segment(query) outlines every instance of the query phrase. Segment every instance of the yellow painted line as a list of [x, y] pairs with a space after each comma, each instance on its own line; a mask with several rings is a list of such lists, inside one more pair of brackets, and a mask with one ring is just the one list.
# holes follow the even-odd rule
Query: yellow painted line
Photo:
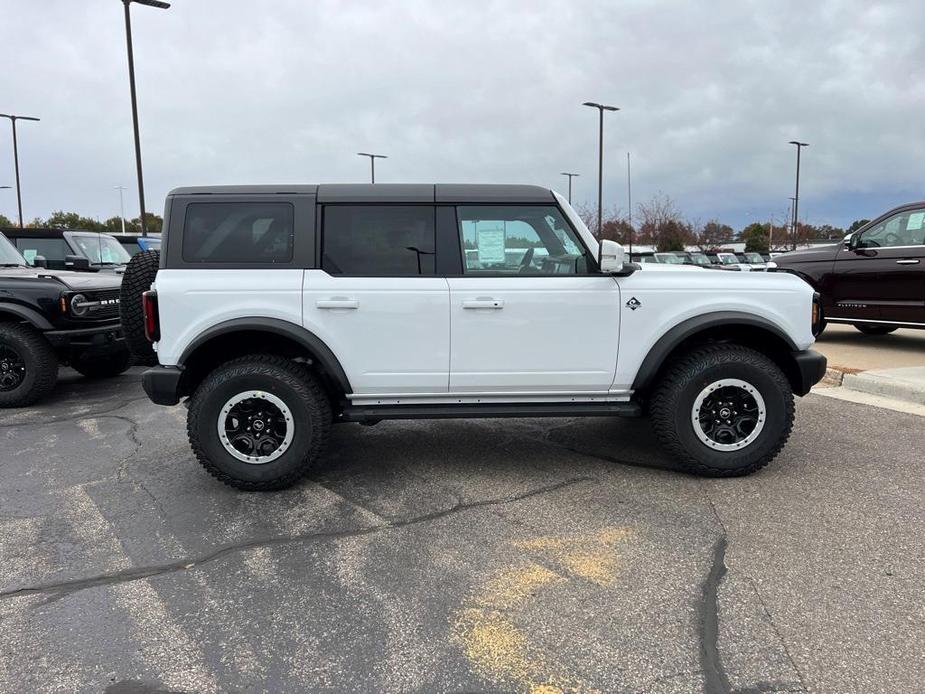
[[617, 577], [617, 547], [630, 534], [625, 528], [609, 527], [592, 534], [538, 537], [513, 542], [512, 547], [540, 557], [543, 562], [559, 567], [559, 572], [521, 555], [514, 563], [496, 572], [472, 591], [456, 614], [454, 636], [474, 669], [496, 685], [531, 694], [601, 694], [598, 690], [571, 672], [552, 655], [531, 644], [525, 631], [516, 624], [523, 607], [544, 599], [544, 592], [556, 587], [582, 590], [587, 582], [603, 587], [614, 585]]

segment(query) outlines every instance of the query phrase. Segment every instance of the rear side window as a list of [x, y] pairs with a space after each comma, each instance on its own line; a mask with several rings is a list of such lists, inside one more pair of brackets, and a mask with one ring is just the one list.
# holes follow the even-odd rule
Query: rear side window
[[226, 203], [192, 203], [187, 206], [182, 243], [182, 257], [185, 262], [268, 264], [290, 262], [293, 256], [294, 222], [293, 206], [289, 203], [230, 202]]
[[324, 208], [322, 243], [322, 269], [332, 275], [373, 276], [434, 276], [435, 228], [435, 208], [430, 206], [378, 205], [329, 205]]

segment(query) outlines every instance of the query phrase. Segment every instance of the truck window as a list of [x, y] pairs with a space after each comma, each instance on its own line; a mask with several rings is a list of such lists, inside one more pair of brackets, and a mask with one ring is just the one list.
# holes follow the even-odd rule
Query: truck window
[[16, 246], [22, 252], [24, 256], [34, 258], [36, 254], [43, 256], [47, 259], [53, 261], [59, 261], [63, 262], [66, 256], [73, 253], [67, 243], [63, 238], [25, 238], [21, 237], [15, 239]]
[[293, 258], [294, 216], [293, 206], [288, 203], [236, 202], [216, 203], [190, 203], [187, 207], [182, 239], [182, 257], [185, 262], [267, 264], [289, 262]]
[[435, 210], [433, 206], [419, 205], [327, 205], [323, 212], [322, 247], [322, 269], [332, 275], [404, 277], [418, 275], [433, 276], [435, 272]]

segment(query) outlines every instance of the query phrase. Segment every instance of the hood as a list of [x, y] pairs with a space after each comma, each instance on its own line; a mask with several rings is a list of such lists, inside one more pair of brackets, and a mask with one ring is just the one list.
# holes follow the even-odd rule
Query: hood
[[704, 270], [704, 268], [694, 265], [681, 264], [661, 263], [638, 263], [639, 268], [647, 272], [656, 271], [681, 272], [699, 272]]
[[122, 275], [113, 273], [91, 273], [30, 267], [0, 268], [0, 277], [10, 277], [20, 279], [36, 279], [55, 280], [63, 284], [65, 288], [73, 290], [91, 290], [114, 289], [120, 287]]
[[779, 266], [783, 266], [798, 263], [829, 260], [833, 260], [841, 247], [841, 242], [830, 245], [819, 246], [812, 248], [794, 251], [773, 257], [772, 260]]

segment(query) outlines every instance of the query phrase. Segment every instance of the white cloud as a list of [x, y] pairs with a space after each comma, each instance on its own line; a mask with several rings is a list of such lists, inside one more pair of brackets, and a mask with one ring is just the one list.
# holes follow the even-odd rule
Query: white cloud
[[[587, 99], [612, 102], [624, 109], [607, 117], [606, 205], [625, 207], [625, 151], [633, 151], [634, 198], [639, 201], [659, 190], [670, 194], [689, 215], [743, 222], [747, 214], [782, 216], [793, 185], [794, 153], [788, 139], [808, 140], [801, 183], [801, 209], [811, 221], [848, 222], [921, 194], [922, 130], [925, 5], [917, 2], [581, 2], [345, 2], [177, 0], [169, 11], [132, 7], [148, 207], [159, 212], [165, 192], [179, 184], [362, 181], [369, 166], [355, 151], [383, 152], [391, 158], [376, 165], [379, 181], [530, 182], [565, 188], [560, 170], [578, 171], [574, 199], [591, 203], [596, 193], [596, 113], [579, 105]], [[135, 215], [134, 168], [121, 3], [114, 0], [0, 0], [5, 63], [0, 73], [0, 110], [40, 116], [43, 122], [22, 124], [19, 137], [26, 218], [62, 208], [105, 218], [118, 212], [117, 183], [126, 185], [127, 212]], [[6, 123], [0, 123], [0, 184], [13, 184], [12, 157]], [[16, 206], [13, 191], [0, 191], [0, 212], [12, 217]]]

